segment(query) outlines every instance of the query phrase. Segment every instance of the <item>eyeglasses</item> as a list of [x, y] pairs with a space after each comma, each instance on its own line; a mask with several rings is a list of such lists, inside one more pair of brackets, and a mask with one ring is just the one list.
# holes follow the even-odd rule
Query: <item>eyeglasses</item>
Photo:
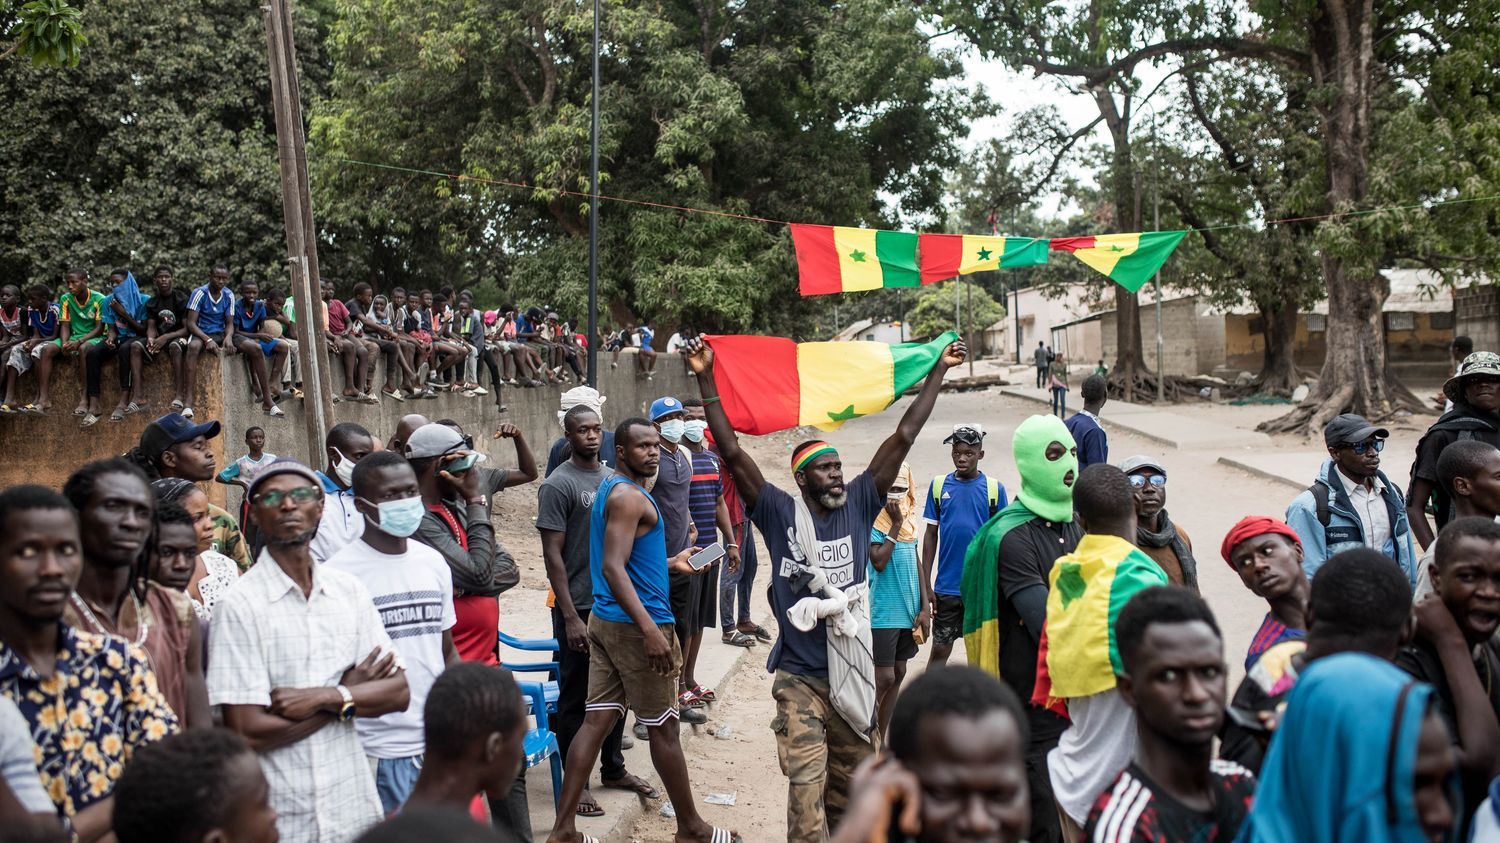
[[1148, 476], [1139, 474], [1134, 474], [1127, 476], [1131, 486], [1138, 489], [1145, 487], [1148, 482], [1154, 487], [1162, 487], [1166, 485], [1167, 479], [1165, 475], [1157, 474]]
[[313, 486], [302, 486], [287, 490], [275, 490], [259, 493], [251, 500], [258, 506], [272, 508], [279, 507], [288, 496], [294, 503], [303, 504], [321, 499], [324, 494], [320, 488]]
[[1357, 443], [1345, 443], [1342, 447], [1349, 448], [1357, 455], [1362, 455], [1372, 448], [1377, 453], [1382, 452], [1385, 445], [1385, 440], [1377, 438], [1369, 441]]

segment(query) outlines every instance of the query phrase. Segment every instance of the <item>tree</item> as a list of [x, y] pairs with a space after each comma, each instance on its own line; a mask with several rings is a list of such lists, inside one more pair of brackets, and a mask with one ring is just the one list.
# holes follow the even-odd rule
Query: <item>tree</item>
[[[265, 38], [260, 8], [228, 0], [192, 0], [167, 4], [150, 0], [114, 0], [88, 7], [90, 45], [76, 68], [42, 68], [16, 61], [0, 63], [0, 96], [8, 105], [0, 114], [0, 166], [8, 175], [0, 186], [0, 274], [10, 280], [57, 284], [64, 269], [74, 264], [100, 275], [121, 264], [148, 271], [158, 261], [175, 265], [181, 284], [205, 276], [214, 262], [224, 260], [236, 274], [272, 280], [285, 278], [279, 185], [266, 67]], [[310, 98], [326, 75], [318, 61], [320, 39], [306, 15], [297, 34]]]
[[[955, 288], [961, 289], [959, 298], [962, 302], [964, 335], [977, 338], [987, 328], [1006, 315], [1006, 309], [986, 292], [984, 288], [965, 278], [931, 285], [917, 292], [915, 305], [908, 311], [908, 338], [914, 340], [934, 337], [946, 330], [957, 330], [955, 319]], [[958, 285], [970, 286], [966, 290]]]
[[88, 40], [83, 28], [82, 11], [72, 6], [65, 0], [32, 0], [22, 3], [5, 0], [0, 6], [0, 30], [11, 43], [0, 47], [0, 61], [15, 55], [29, 60], [37, 66], [76, 67], [80, 62], [83, 48]]
[[[726, 215], [887, 228], [938, 210], [945, 169], [978, 104], [953, 83], [962, 71], [955, 57], [932, 48], [914, 12], [896, 0], [860, 0], [834, 5], [807, 0], [784, 0], [746, 5], [719, 0], [675, 0], [662, 4], [606, 4], [601, 59], [601, 192], [642, 202], [689, 206], [709, 214], [609, 201], [600, 203], [600, 292], [616, 323], [650, 315], [669, 327], [680, 319], [709, 330], [750, 329], [809, 336], [834, 303], [798, 298], [793, 250], [786, 227]], [[550, 303], [575, 318], [583, 314], [588, 203], [575, 194], [587, 190], [591, 18], [585, 5], [555, 0], [437, 0], [426, 5], [350, 0], [331, 40], [337, 65], [332, 96], [313, 120], [312, 142], [325, 154], [312, 165], [320, 215], [337, 234], [324, 262], [413, 284], [492, 282], [517, 300]], [[447, 179], [351, 164], [350, 160], [474, 176]]]

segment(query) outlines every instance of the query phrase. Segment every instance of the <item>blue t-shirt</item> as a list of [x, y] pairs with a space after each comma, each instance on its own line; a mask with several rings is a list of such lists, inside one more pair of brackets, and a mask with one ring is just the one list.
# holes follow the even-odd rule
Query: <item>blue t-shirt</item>
[[220, 290], [220, 295], [217, 301], [210, 295], [209, 286], [205, 284], [195, 289], [188, 302], [188, 310], [198, 312], [197, 326], [202, 332], [210, 335], [224, 333], [229, 319], [234, 308], [235, 299], [232, 293], [226, 288]]
[[[768, 483], [762, 489], [750, 518], [765, 538], [768, 558], [773, 563], [769, 599], [780, 630], [768, 658], [768, 670], [818, 677], [827, 677], [827, 653], [826, 624], [822, 619], [809, 633], [797, 630], [786, 621], [786, 612], [800, 599], [814, 595], [805, 587], [794, 591], [791, 580], [798, 572], [791, 547], [795, 534], [795, 502], [788, 493]], [[869, 531], [885, 503], [885, 496], [877, 491], [872, 477], [866, 471], [847, 484], [847, 503], [823, 518], [813, 515], [817, 546], [809, 563], [821, 569], [830, 584], [840, 588], [866, 581], [868, 567]]]
[[1094, 418], [1080, 411], [1065, 422], [1077, 445], [1078, 471], [1080, 472], [1091, 464], [1108, 463], [1107, 435]]
[[695, 547], [704, 549], [718, 540], [717, 520], [717, 503], [722, 493], [719, 457], [706, 448], [700, 452], [692, 452], [693, 475], [689, 492], [689, 510], [697, 530]]
[[[660, 625], [671, 625], [675, 621], [670, 604], [667, 560], [662, 516], [658, 508], [656, 525], [644, 535], [634, 540], [625, 568], [631, 583], [652, 621]], [[592, 613], [602, 620], [633, 625], [634, 620], [620, 607], [603, 572], [603, 563], [607, 500], [621, 484], [635, 486], [649, 501], [652, 497], [641, 487], [618, 474], [612, 474], [600, 484], [591, 510], [590, 531], [590, 568], [594, 597]]]
[[[264, 301], [257, 300], [247, 313], [246, 307], [242, 305], [234, 309], [234, 319], [236, 331], [246, 333], [259, 333], [267, 317], [266, 308]], [[200, 314], [200, 327], [203, 319]]]
[[965, 554], [972, 539], [993, 514], [1008, 504], [1007, 494], [1003, 484], [999, 485], [996, 507], [992, 510], [989, 503], [986, 477], [981, 471], [974, 479], [966, 481], [958, 478], [955, 473], [948, 474], [943, 481], [940, 507], [934, 507], [931, 484], [927, 487], [923, 518], [926, 523], [938, 525], [939, 542], [937, 560], [937, 570], [934, 593], [948, 596], [960, 596]]
[[29, 309], [28, 314], [29, 325], [39, 338], [49, 339], [57, 337], [60, 307], [54, 302], [49, 304], [43, 309]]
[[[884, 571], [877, 570], [872, 563], [869, 568], [871, 600], [871, 625], [873, 629], [911, 629], [920, 609], [920, 564], [918, 560], [916, 541], [904, 542], [897, 541]], [[887, 535], [872, 527], [870, 538], [870, 545], [884, 544]]]

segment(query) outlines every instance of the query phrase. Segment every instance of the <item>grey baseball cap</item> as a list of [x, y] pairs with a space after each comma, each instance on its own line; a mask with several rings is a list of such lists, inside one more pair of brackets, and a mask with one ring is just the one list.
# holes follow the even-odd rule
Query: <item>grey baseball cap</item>
[[[410, 459], [425, 459], [469, 452], [463, 436], [447, 425], [436, 423], [429, 423], [413, 432], [406, 444], [406, 456]], [[478, 462], [484, 461], [484, 455], [474, 451]]]
[[1164, 476], [1168, 473], [1162, 464], [1153, 458], [1142, 455], [1126, 458], [1119, 466], [1120, 470], [1127, 475], [1133, 474], [1137, 471], [1149, 468]]

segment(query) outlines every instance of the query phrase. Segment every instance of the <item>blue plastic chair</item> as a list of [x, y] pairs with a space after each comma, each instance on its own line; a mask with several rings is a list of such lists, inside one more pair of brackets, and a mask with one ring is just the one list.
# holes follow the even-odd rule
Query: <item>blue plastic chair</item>
[[[501, 660], [501, 667], [515, 674], [530, 673], [543, 673], [549, 677], [546, 681], [516, 681], [527, 700], [537, 727], [527, 731], [523, 746], [525, 767], [529, 769], [547, 760], [550, 764], [555, 811], [559, 808], [562, 785], [563, 763], [556, 735], [550, 728], [550, 715], [556, 714], [559, 695], [559, 664], [554, 661], [513, 663]], [[559, 648], [555, 639], [520, 639], [502, 632], [497, 632], [500, 645], [527, 652], [554, 652]]]

